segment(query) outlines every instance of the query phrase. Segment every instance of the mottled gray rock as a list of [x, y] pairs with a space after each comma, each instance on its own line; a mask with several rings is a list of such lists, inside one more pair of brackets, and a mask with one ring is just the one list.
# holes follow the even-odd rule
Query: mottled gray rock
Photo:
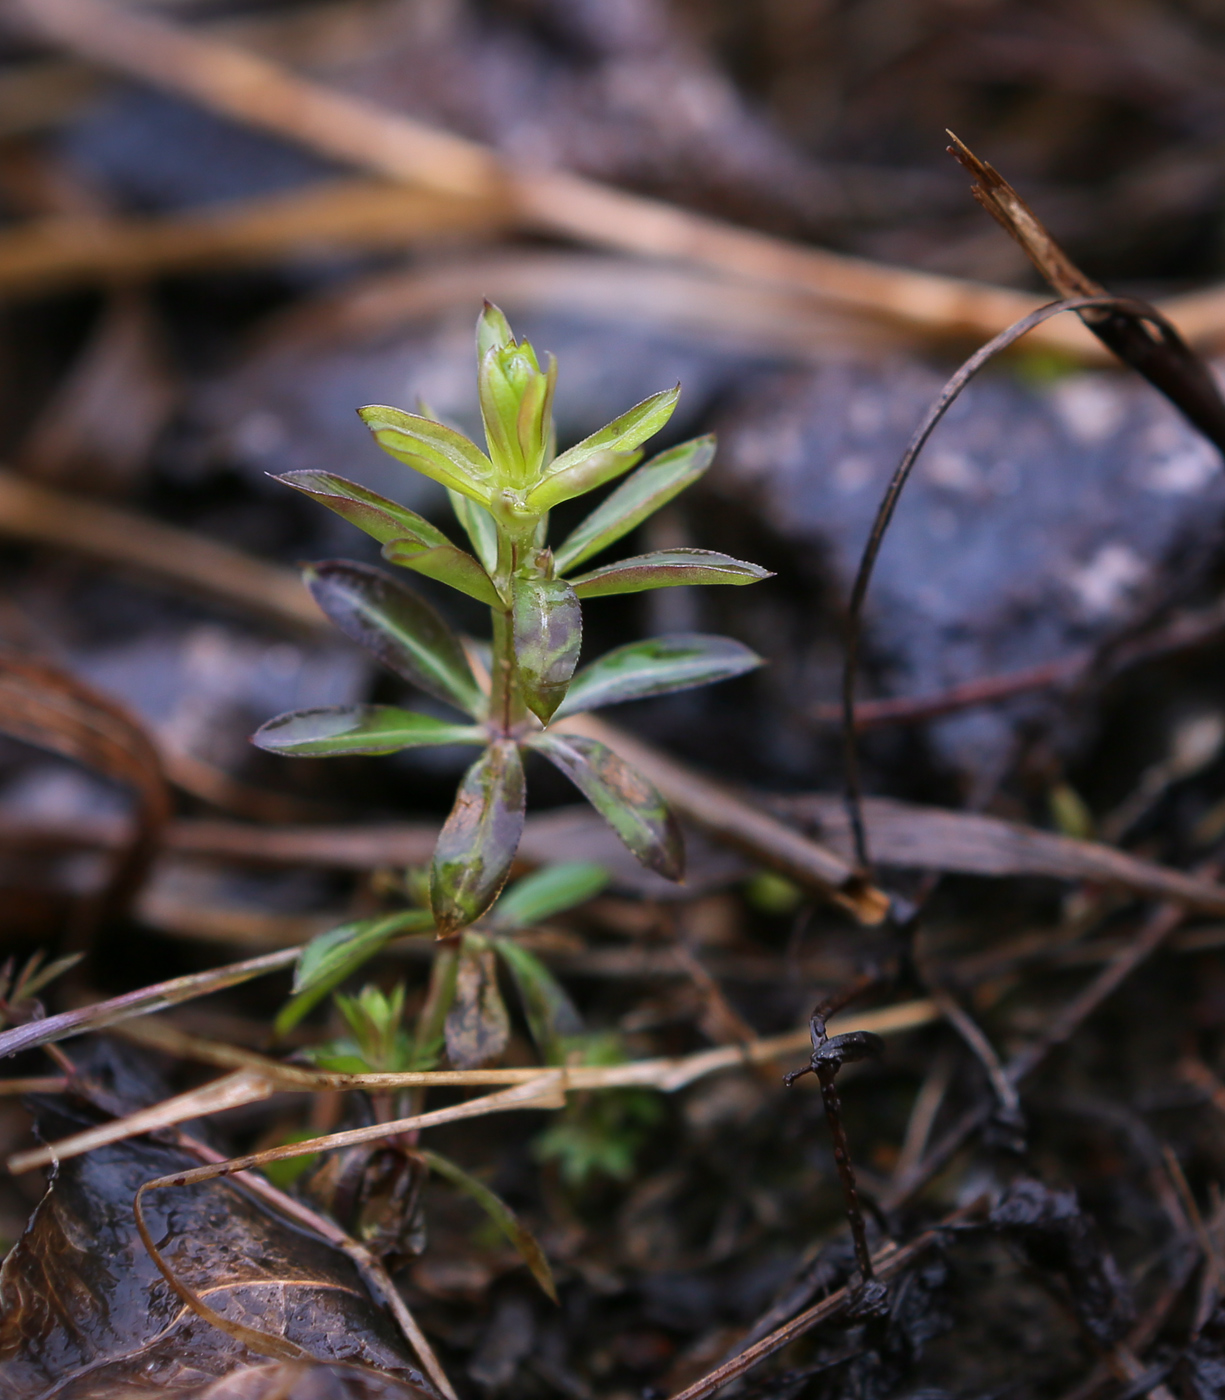
[[[937, 429], [914, 470], [879, 558], [867, 608], [869, 650], [877, 662], [882, 694], [925, 695], [971, 679], [1054, 661], [1116, 633], [1168, 587], [1173, 568], [1200, 569], [1220, 537], [1225, 480], [1218, 454], [1151, 387], [1121, 371], [1072, 373], [1040, 386], [1004, 367], [973, 382]], [[837, 365], [783, 375], [724, 415], [714, 484], [753, 507], [773, 530], [800, 550], [818, 552], [845, 598], [882, 493], [909, 439], [941, 387], [944, 372], [909, 360], [877, 365]], [[974, 767], [999, 752], [1013, 719], [1007, 710], [991, 709], [946, 719], [931, 729], [939, 747], [960, 766]]]

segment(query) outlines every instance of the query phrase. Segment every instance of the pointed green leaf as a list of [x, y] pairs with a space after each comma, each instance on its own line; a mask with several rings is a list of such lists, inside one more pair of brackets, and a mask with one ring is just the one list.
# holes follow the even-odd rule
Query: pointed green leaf
[[549, 355], [546, 369], [542, 371], [530, 342], [510, 343], [490, 348], [478, 365], [478, 392], [490, 456], [499, 484], [521, 488], [534, 482], [543, 467], [552, 429], [552, 402], [557, 376], [556, 360]]
[[529, 511], [544, 512], [565, 501], [593, 490], [627, 471], [636, 465], [642, 454], [638, 450], [627, 452], [601, 451], [580, 459], [559, 472], [550, 472], [526, 494], [525, 503]]
[[747, 585], [772, 576], [770, 572], [758, 566], [717, 552], [690, 548], [677, 548], [624, 559], [571, 579], [575, 593], [580, 598], [629, 593], [671, 586], [724, 584]]
[[541, 1288], [552, 1301], [557, 1302], [556, 1289], [549, 1264], [539, 1244], [506, 1203], [485, 1185], [449, 1159], [424, 1149], [415, 1149], [430, 1170], [444, 1177], [476, 1203], [507, 1237], [524, 1260]]
[[445, 1040], [448, 1058], [456, 1069], [474, 1069], [499, 1059], [506, 1048], [510, 1031], [509, 1016], [498, 987], [496, 959], [493, 950], [485, 940], [466, 936], [461, 946], [452, 1005], [445, 1019]]
[[525, 701], [535, 715], [546, 724], [564, 697], [578, 660], [582, 636], [581, 608], [570, 586], [564, 580], [516, 577], [513, 583], [513, 621], [515, 653]]
[[327, 561], [305, 568], [304, 577], [321, 610], [351, 639], [366, 647], [391, 670], [431, 694], [479, 718], [485, 713], [485, 700], [472, 673], [459, 640], [434, 609], [393, 578], [376, 569], [349, 561]]
[[529, 926], [587, 901], [600, 892], [608, 883], [610, 873], [602, 866], [590, 861], [571, 861], [545, 866], [518, 880], [504, 893], [490, 916], [490, 923], [501, 930]]
[[641, 863], [670, 880], [678, 881], [683, 877], [684, 861], [683, 839], [679, 826], [657, 788], [605, 745], [588, 737], [546, 731], [529, 737], [525, 744], [543, 754], [574, 783]]
[[525, 789], [522, 765], [517, 746], [509, 740], [493, 741], [484, 755], [469, 768], [460, 786], [454, 807], [440, 833], [431, 868], [431, 900], [440, 937], [448, 936], [471, 923], [490, 907], [506, 880], [520, 840], [524, 822]]
[[546, 1062], [550, 1064], [565, 1063], [565, 1040], [583, 1033], [582, 1019], [565, 991], [535, 955], [510, 939], [494, 939], [494, 946], [512, 974], [533, 1039]]
[[554, 718], [627, 701], [667, 694], [734, 677], [764, 664], [763, 659], [749, 648], [731, 638], [698, 634], [675, 634], [626, 645], [604, 655], [576, 674]]
[[415, 541], [395, 539], [384, 545], [382, 553], [388, 561], [435, 579], [489, 606], [502, 606], [501, 601], [487, 573], [471, 555], [448, 542], [436, 547], [422, 549]]
[[477, 321], [476, 332], [477, 360], [479, 364], [491, 349], [510, 344], [514, 338], [509, 322], [501, 309], [486, 299]]
[[370, 429], [381, 448], [422, 474], [479, 502], [488, 502], [491, 494], [492, 466], [487, 457], [465, 435], [441, 423], [388, 406], [368, 405], [358, 410], [359, 415]]
[[632, 451], [665, 426], [674, 410], [680, 394], [679, 383], [675, 388], [650, 396], [604, 427], [557, 457], [550, 466], [548, 474], [560, 473], [597, 453]]
[[567, 538], [556, 551], [556, 569], [564, 575], [626, 534], [703, 475], [712, 461], [715, 453], [715, 437], [707, 434], [657, 455], [638, 469], [609, 495]]
[[274, 1026], [276, 1036], [284, 1036], [320, 1001], [398, 935], [433, 929], [433, 916], [428, 910], [408, 909], [376, 918], [347, 923], [315, 937], [305, 947], [296, 964], [292, 996], [277, 1016]]
[[491, 514], [484, 507], [455, 491], [449, 489], [448, 494], [455, 514], [471, 543], [478, 559], [487, 572], [493, 574], [497, 568], [498, 550], [497, 526]]
[[435, 717], [390, 706], [363, 704], [315, 708], [288, 712], [264, 723], [250, 739], [260, 749], [287, 756], [307, 757], [390, 754], [407, 748], [455, 743], [484, 744], [488, 736], [481, 727], [451, 724]]
[[328, 472], [313, 470], [298, 470], [271, 478], [290, 486], [324, 505], [380, 542], [407, 539], [414, 540], [419, 548], [431, 548], [450, 544], [445, 535], [421, 516], [403, 506], [360, 485]]

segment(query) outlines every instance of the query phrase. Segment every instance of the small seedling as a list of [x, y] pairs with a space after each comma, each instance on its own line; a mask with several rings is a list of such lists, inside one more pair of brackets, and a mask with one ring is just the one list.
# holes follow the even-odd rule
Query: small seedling
[[[551, 356], [543, 370], [530, 343], [516, 341], [503, 312], [486, 303], [477, 325], [478, 387], [488, 452], [438, 420], [389, 407], [369, 406], [359, 412], [382, 448], [413, 469], [444, 485], [473, 551], [462, 550], [428, 520], [388, 499], [331, 473], [299, 470], [277, 478], [322, 503], [379, 541], [387, 561], [441, 582], [490, 606], [491, 624], [487, 691], [478, 681], [470, 649], [429, 605], [395, 578], [362, 564], [332, 560], [307, 567], [305, 580], [320, 607], [347, 635], [367, 647], [390, 669], [466, 717], [456, 721], [385, 705], [349, 705], [289, 712], [263, 725], [253, 742], [271, 752], [302, 757], [385, 754], [423, 745], [470, 744], [483, 750], [461, 781], [456, 802], [440, 834], [430, 872], [430, 902], [437, 936], [447, 938], [489, 910], [507, 878], [523, 829], [525, 799], [522, 750], [537, 751], [569, 777], [642, 863], [673, 881], [684, 873], [680, 829], [656, 788], [603, 743], [558, 727], [565, 718], [606, 705], [664, 694], [743, 674], [762, 660], [734, 639], [692, 634], [662, 637], [623, 646], [576, 671], [582, 639], [582, 603], [588, 599], [679, 585], [749, 584], [769, 576], [766, 570], [723, 554], [692, 548], [662, 550], [591, 568], [589, 562], [704, 474], [714, 455], [713, 437], [701, 437], [663, 452], [639, 467], [642, 444], [666, 425], [677, 403], [679, 387], [655, 394], [558, 456], [551, 408], [558, 366]], [[546, 544], [550, 509], [626, 477], [555, 549]]]
[[[515, 937], [516, 933], [588, 900], [604, 888], [609, 876], [603, 866], [577, 860], [543, 868], [515, 882], [476, 924], [435, 946], [427, 1003], [418, 1018], [415, 1036], [395, 1070], [432, 1068], [444, 1045], [455, 1068], [473, 1068], [499, 1058], [509, 1038], [509, 1017], [498, 986], [497, 961], [501, 962], [514, 983], [528, 1028], [546, 1063], [563, 1063], [570, 1039], [583, 1033], [581, 1019], [563, 988], [536, 956]], [[366, 920], [356, 921], [321, 934], [305, 947], [297, 965], [292, 996], [276, 1020], [277, 1034], [285, 1034], [324, 997], [399, 936], [431, 937], [434, 919], [429, 909], [409, 908]], [[380, 1002], [381, 994], [369, 989], [359, 998], [337, 997], [337, 1003], [359, 1044], [333, 1048], [335, 1063], [318, 1062], [339, 1072], [354, 1067], [341, 1061], [359, 1054], [370, 1064], [369, 1046], [380, 1043], [371, 1015], [381, 1025], [402, 1021], [402, 1000], [395, 1009]], [[405, 883], [410, 889], [419, 885], [411, 871]]]

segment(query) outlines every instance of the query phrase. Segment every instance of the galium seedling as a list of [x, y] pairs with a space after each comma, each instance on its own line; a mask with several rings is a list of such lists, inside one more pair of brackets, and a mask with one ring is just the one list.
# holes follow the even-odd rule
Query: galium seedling
[[[385, 754], [422, 745], [470, 744], [483, 750], [462, 779], [454, 807], [440, 834], [430, 872], [430, 902], [436, 935], [450, 937], [489, 910], [506, 879], [523, 831], [525, 799], [522, 750], [538, 751], [570, 778], [640, 861], [671, 880], [683, 874], [681, 831], [656, 788], [602, 743], [564, 730], [565, 718], [605, 705], [673, 692], [742, 674], [762, 663], [750, 649], [729, 638], [690, 634], [655, 638], [619, 648], [578, 670], [584, 600], [678, 585], [749, 584], [769, 576], [766, 570], [716, 552], [690, 548], [658, 551], [590, 568], [590, 562], [701, 476], [713, 458], [714, 438], [700, 436], [640, 464], [643, 443], [665, 426], [677, 402], [679, 387], [653, 395], [570, 449], [557, 455], [551, 408], [558, 368], [551, 355], [543, 369], [531, 344], [515, 340], [503, 312], [486, 303], [477, 325], [478, 385], [487, 452], [448, 425], [391, 407], [369, 406], [359, 412], [381, 446], [404, 464], [445, 486], [471, 553], [407, 508], [331, 473], [299, 470], [277, 478], [319, 501], [378, 540], [389, 563], [433, 578], [490, 606], [491, 618], [489, 686], [482, 689], [461, 641], [437, 612], [395, 577], [361, 564], [335, 560], [308, 567], [305, 580], [324, 613], [393, 671], [459, 712], [454, 721], [386, 705], [341, 706], [290, 712], [266, 723], [253, 738], [261, 748], [291, 756]], [[554, 549], [547, 542], [550, 509], [622, 477], [626, 478]]]

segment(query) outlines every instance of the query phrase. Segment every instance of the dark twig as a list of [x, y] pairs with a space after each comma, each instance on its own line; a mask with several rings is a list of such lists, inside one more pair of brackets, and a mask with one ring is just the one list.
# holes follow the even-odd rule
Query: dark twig
[[[866, 1294], [873, 1282], [873, 1264], [841, 1110], [841, 1104], [835, 1083], [837, 1073], [844, 1063], [877, 1056], [883, 1052], [883, 1040], [871, 1032], [853, 1032], [829, 1038], [826, 1029], [827, 1019], [880, 979], [879, 973], [864, 973], [839, 992], [817, 1004], [810, 1018], [812, 1053], [809, 1065], [784, 1077], [784, 1084], [789, 1087], [805, 1073], [815, 1073], [820, 1083], [824, 1107], [831, 1134], [834, 1157], [842, 1187], [846, 1212], [851, 1230], [856, 1259], [861, 1274], [861, 1292]], [[865, 1303], [880, 1301], [874, 1293], [872, 1299], [862, 1298]]]

